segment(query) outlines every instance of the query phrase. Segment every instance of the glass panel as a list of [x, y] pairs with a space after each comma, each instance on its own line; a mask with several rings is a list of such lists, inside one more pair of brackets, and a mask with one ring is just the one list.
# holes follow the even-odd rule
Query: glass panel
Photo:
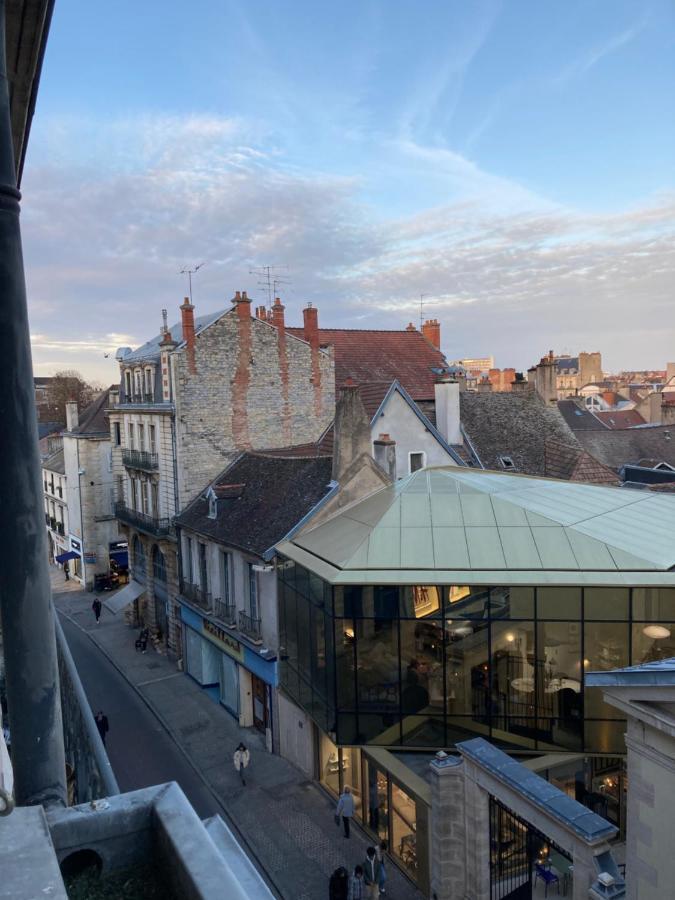
[[629, 588], [584, 588], [584, 620], [615, 620], [626, 621], [628, 617], [629, 597]]
[[537, 615], [539, 619], [572, 619], [581, 620], [581, 587], [561, 587], [552, 588], [546, 587], [537, 589]]
[[[332, 707], [335, 703], [335, 651], [333, 643], [333, 618], [327, 614], [324, 614], [324, 627], [326, 662], [326, 681], [327, 691], [326, 696], [327, 700]], [[332, 725], [330, 730], [334, 730], [334, 725]]]
[[356, 713], [344, 713], [340, 712], [337, 717], [337, 739], [339, 743], [350, 744], [356, 744], [358, 741], [356, 717]]
[[298, 564], [296, 564], [295, 575], [296, 582], [295, 580], [296, 591], [304, 597], [309, 597], [309, 573], [305, 568]]
[[517, 587], [490, 587], [490, 610], [492, 618], [515, 619], [534, 619], [534, 589], [529, 587]]
[[325, 700], [327, 696], [326, 671], [326, 656], [324, 614], [313, 605], [309, 607], [312, 639], [311, 644], [311, 679], [314, 690]]
[[399, 721], [399, 656], [398, 621], [389, 619], [364, 619], [354, 621], [356, 632], [359, 727], [361, 740], [372, 741]]
[[390, 851], [398, 858], [412, 878], [416, 878], [417, 866], [416, 827], [416, 801], [392, 780], [391, 789], [391, 799], [392, 807], [391, 824], [392, 830]]
[[277, 565], [277, 573], [283, 582], [291, 586], [295, 586], [295, 567], [296, 565], [294, 561], [288, 559], [282, 558]]
[[537, 696], [540, 736], [540, 740], [545, 744], [577, 748], [581, 744], [582, 726], [581, 658], [580, 622], [546, 622], [538, 624]]
[[[354, 620], [350, 619], [335, 619], [335, 659], [338, 709], [355, 709], [354, 643], [355, 639]], [[342, 738], [340, 743], [345, 742]]]
[[320, 607], [324, 607], [324, 583], [322, 579], [313, 573], [309, 573], [309, 592], [310, 598], [314, 604]]
[[653, 622], [649, 624], [633, 624], [632, 629], [632, 665], [675, 657], [675, 637], [673, 633], [675, 629], [670, 623], [659, 623]]
[[361, 766], [361, 752], [359, 748], [341, 748], [342, 774], [342, 790], [348, 784], [351, 788], [355, 805], [355, 814], [360, 820], [362, 817], [362, 811], [363, 805], [362, 801]]
[[401, 597], [401, 617], [408, 618], [440, 617], [442, 613], [442, 596], [443, 588], [435, 586], [407, 586], [400, 589]]
[[488, 618], [489, 590], [483, 587], [451, 586], [447, 588], [447, 608], [446, 615], [450, 617], [475, 618], [481, 619]]
[[309, 682], [311, 681], [311, 658], [313, 652], [310, 627], [310, 617], [309, 613], [310, 607], [309, 601], [297, 593], [296, 597], [297, 607], [297, 617], [298, 639], [297, 647], [298, 651], [298, 670], [301, 676]]
[[401, 635], [401, 705], [404, 713], [443, 713], [444, 706], [443, 673], [443, 647], [444, 639], [442, 621], [427, 620], [423, 622], [403, 619], [400, 623]]
[[536, 715], [535, 700], [535, 655], [534, 622], [493, 622], [491, 626], [492, 632], [492, 679], [489, 706], [494, 737], [510, 741], [509, 734], [535, 739], [533, 719]]
[[339, 796], [340, 790], [340, 764], [337, 746], [324, 734], [320, 732], [319, 757], [319, 780], [335, 797]]
[[662, 620], [675, 621], [675, 589], [657, 588], [641, 588], [633, 590], [633, 620], [657, 621]]
[[366, 779], [368, 795], [368, 817], [367, 826], [382, 840], [388, 840], [388, 802], [387, 775], [366, 757], [365, 762]]
[[[629, 638], [628, 624], [614, 623], [586, 623], [584, 629], [584, 672], [605, 671], [629, 665], [629, 656], [628, 652]], [[590, 718], [616, 719], [621, 717], [621, 713], [614, 707], [604, 702], [602, 698], [602, 688], [586, 687], [584, 691], [584, 716]]]
[[443, 717], [431, 715], [425, 712], [421, 715], [404, 715], [401, 725], [401, 743], [404, 746], [424, 748], [445, 746], [446, 742], [445, 737], [445, 721]]
[[400, 590], [398, 586], [379, 586], [374, 588], [374, 615], [379, 618], [394, 618], [398, 617], [399, 593]]
[[297, 625], [296, 596], [294, 590], [288, 586], [284, 586], [282, 590], [282, 595], [284, 599], [285, 620], [286, 634], [286, 646], [287, 664], [297, 672], [298, 666], [298, 648]]
[[595, 721], [585, 720], [585, 745], [586, 749], [593, 752], [616, 753], [625, 753], [626, 749], [624, 736], [626, 729], [626, 720], [604, 721]]
[[458, 715], [471, 715], [476, 722], [484, 723], [484, 730], [479, 729], [480, 733], [488, 734], [489, 697], [488, 656], [488, 622], [450, 620], [444, 623], [447, 637], [446, 650], [446, 672], [447, 712], [448, 718]]

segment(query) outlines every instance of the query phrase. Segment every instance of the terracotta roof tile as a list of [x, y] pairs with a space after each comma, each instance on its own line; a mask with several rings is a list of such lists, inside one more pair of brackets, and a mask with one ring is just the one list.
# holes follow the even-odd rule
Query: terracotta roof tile
[[645, 420], [636, 409], [629, 410], [616, 410], [598, 411], [594, 414], [600, 421], [611, 429], [622, 429], [646, 424]]

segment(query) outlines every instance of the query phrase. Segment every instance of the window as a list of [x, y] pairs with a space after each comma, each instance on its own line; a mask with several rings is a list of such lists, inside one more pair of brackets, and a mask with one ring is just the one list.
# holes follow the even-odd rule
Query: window
[[515, 469], [515, 464], [510, 456], [500, 456], [499, 459], [500, 465], [506, 470], [511, 470]]
[[221, 598], [224, 603], [230, 603], [231, 558], [229, 553], [223, 551], [221, 554], [221, 572], [220, 570], [221, 583], [220, 587], [221, 591]]
[[150, 511], [149, 507], [150, 499], [149, 483], [145, 481], [141, 481], [140, 484], [141, 490], [142, 512], [147, 515], [149, 515]]
[[138, 424], [138, 449], [142, 452], [145, 448], [145, 429], [143, 424]]
[[163, 582], [167, 581], [166, 563], [164, 555], [156, 544], [153, 548], [152, 558], [153, 568], [153, 575], [155, 579]]
[[257, 574], [252, 563], [248, 563], [248, 584], [249, 606], [249, 614], [252, 619], [259, 619], [259, 602], [258, 593]]
[[121, 503], [125, 502], [124, 501], [124, 479], [122, 475], [118, 475], [116, 478], [116, 500]]
[[421, 469], [425, 466], [426, 461], [424, 452], [421, 451], [417, 452], [409, 452], [409, 472], [412, 473]]
[[208, 590], [207, 556], [207, 549], [206, 545], [200, 542], [198, 546], [199, 548], [199, 565], [200, 587], [205, 594]]
[[209, 518], [213, 519], [217, 519], [217, 499], [213, 491], [210, 491], [208, 496], [209, 504], [209, 510], [208, 514]]
[[192, 538], [186, 536], [185, 541], [185, 572], [184, 570], [185, 579], [189, 584], [193, 583], [192, 541]]
[[156, 482], [152, 482], [150, 486], [151, 490], [151, 513], [155, 518], [159, 518], [159, 498], [158, 485]]
[[133, 450], [135, 447], [135, 432], [133, 423], [129, 423], [128, 429], [129, 437], [129, 448]]
[[115, 446], [121, 446], [121, 428], [119, 422], [115, 422], [113, 426], [113, 438]]
[[155, 454], [156, 452], [156, 425], [149, 425], [148, 429], [149, 445], [149, 449], [150, 453]]
[[152, 371], [149, 367], [145, 371], [145, 393], [147, 399], [151, 399], [153, 394], [152, 383]]
[[142, 391], [141, 373], [139, 369], [135, 374], [135, 394], [140, 398]]
[[125, 370], [125, 399], [129, 400], [131, 398], [132, 390], [132, 378], [130, 370]]

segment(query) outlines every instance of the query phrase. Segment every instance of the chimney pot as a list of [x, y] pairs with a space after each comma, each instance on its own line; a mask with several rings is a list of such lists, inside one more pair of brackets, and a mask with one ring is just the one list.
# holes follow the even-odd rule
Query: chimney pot
[[406, 330], [406, 331], [411, 332], [413, 332], [417, 330], [414, 324], [412, 322], [407, 325]]
[[437, 349], [440, 350], [441, 339], [440, 336], [440, 325], [437, 319], [431, 319], [424, 322], [422, 326], [422, 333], [427, 340]]
[[318, 310], [309, 304], [303, 311], [303, 328], [304, 338], [313, 350], [319, 351], [319, 337], [318, 314]]

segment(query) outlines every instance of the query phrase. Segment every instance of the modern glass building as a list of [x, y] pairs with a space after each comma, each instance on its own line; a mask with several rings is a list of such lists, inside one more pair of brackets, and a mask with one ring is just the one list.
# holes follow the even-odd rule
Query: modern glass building
[[506, 750], [528, 754], [577, 753], [570, 778], [578, 784], [584, 756], [595, 757], [583, 790], [604, 795], [605, 807], [620, 803], [616, 757], [624, 753], [624, 725], [617, 710], [605, 704], [598, 688], [584, 688], [585, 673], [675, 656], [675, 496], [455, 468], [419, 471], [280, 545], [281, 688], [312, 717], [335, 759], [335, 777], [350, 751], [337, 748], [451, 749], [455, 742], [480, 734]]

